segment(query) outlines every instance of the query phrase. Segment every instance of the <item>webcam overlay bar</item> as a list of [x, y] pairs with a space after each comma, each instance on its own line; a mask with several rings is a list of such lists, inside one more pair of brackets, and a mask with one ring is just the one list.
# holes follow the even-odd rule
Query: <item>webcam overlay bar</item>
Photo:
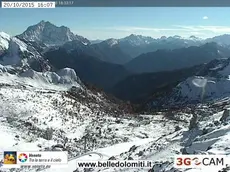
[[[230, 0], [57, 0], [55, 1], [56, 7], [230, 7]], [[35, 0], [31, 0], [28, 2], [38, 2]], [[8, 0], [11, 1], [19, 1], [17, 0]], [[7, 0], [3, 1], [7, 3]], [[41, 2], [44, 0], [40, 0]]]

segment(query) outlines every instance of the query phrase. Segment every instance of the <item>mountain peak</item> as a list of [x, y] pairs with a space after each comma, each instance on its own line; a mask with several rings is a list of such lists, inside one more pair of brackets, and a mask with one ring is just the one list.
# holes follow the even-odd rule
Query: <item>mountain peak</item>
[[135, 34], [131, 34], [127, 37], [132, 37], [137, 36]]
[[43, 20], [42, 20], [37, 24], [44, 24], [48, 21]]
[[56, 26], [52, 23], [48, 21], [42, 20], [40, 22], [35, 25], [36, 27], [36, 25], [39, 26], [54, 26], [54, 27]]
[[199, 41], [202, 40], [202, 39], [196, 36], [192, 35], [188, 38], [191, 40]]
[[151, 44], [149, 43], [153, 42], [154, 39], [148, 36], [145, 36], [132, 34], [128, 36], [119, 40], [122, 42], [126, 42], [130, 43], [130, 44], [135, 46], [142, 45]]
[[47, 22], [45, 20], [41, 20], [37, 25], [43, 25]]
[[[59, 46], [64, 44], [69, 41], [77, 40], [82, 41], [82, 39], [83, 37], [77, 36], [73, 33], [71, 32], [69, 28], [65, 26], [61, 26], [59, 27], [51, 23], [52, 22], [42, 20], [39, 23], [32, 26], [29, 26], [26, 31], [25, 31], [20, 35], [18, 35], [18, 37], [24, 40], [46, 44], [44, 45], [49, 46]], [[90, 41], [86, 41], [84, 37], [84, 42], [88, 42]]]
[[167, 39], [167, 37], [165, 36], [161, 36], [160, 39]]
[[103, 43], [107, 44], [111, 47], [118, 44], [118, 40], [113, 38], [109, 38], [111, 39], [108, 39], [102, 42]]
[[188, 38], [199, 38], [197, 37], [193, 35], [192, 35]]
[[[146, 36], [134, 34], [131, 34], [128, 36], [124, 38], [151, 38], [150, 36]], [[154, 38], [152, 38], [152, 39], [153, 39]]]
[[131, 38], [132, 37], [141, 37], [141, 35], [131, 34], [128, 36], [126, 36]]
[[178, 35], [174, 35], [173, 38], [181, 39], [182, 37]]

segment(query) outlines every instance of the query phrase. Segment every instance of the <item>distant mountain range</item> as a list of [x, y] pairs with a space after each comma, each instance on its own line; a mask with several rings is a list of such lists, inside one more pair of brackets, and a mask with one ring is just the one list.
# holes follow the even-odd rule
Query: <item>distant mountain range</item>
[[91, 56], [97, 57], [98, 59], [103, 61], [106, 62], [117, 64], [124, 64], [132, 59], [129, 55], [125, 54], [119, 47], [117, 43], [117, 40], [113, 39], [108, 39], [108, 40], [100, 42], [100, 43], [88, 45], [82, 44], [81, 42], [74, 40], [76, 41], [71, 41], [64, 44], [65, 45], [61, 46], [69, 52], [73, 51], [77, 51], [88, 55]]
[[168, 71], [173, 70], [190, 67], [204, 63], [206, 63], [214, 59], [219, 58], [228, 57], [230, 53], [230, 49], [227, 48], [219, 45], [219, 44], [213, 42], [211, 43], [207, 43], [203, 45], [199, 46], [191, 46], [187, 48], [183, 48], [170, 50], [166, 49], [158, 50], [154, 52], [148, 52], [150, 53], [143, 54], [135, 58], [126, 64], [125, 63], [125, 67], [134, 73], [136, 72], [138, 73]]
[[13, 37], [3, 32], [0, 33], [0, 62], [2, 71], [15, 71], [11, 67], [19, 69], [21, 73], [31, 69], [37, 72], [56, 72], [64, 68], [72, 68], [82, 81], [93, 84], [122, 99], [138, 102], [145, 100], [168, 87], [172, 88], [180, 82], [186, 81], [187, 78], [194, 77], [197, 73], [198, 67], [208, 64], [214, 60], [230, 57], [230, 35], [222, 35], [206, 39], [201, 39], [194, 36], [187, 38], [176, 36], [167, 37], [163, 36], [157, 39], [146, 36], [132, 34], [124, 38], [118, 39], [110, 38], [112, 39], [91, 41], [82, 36], [74, 34], [68, 27], [64, 26], [59, 27], [47, 21], [42, 21], [37, 24], [30, 26], [21, 34]]
[[144, 53], [152, 52], [157, 50], [160, 49], [169, 49], [169, 50], [186, 47], [193, 46], [198, 46], [205, 42], [202, 41], [202, 40], [193, 36], [189, 37], [191, 38], [186, 39], [179, 36], [168, 37], [168, 38], [163, 36], [163, 37], [156, 39], [149, 37], [138, 35], [131, 34], [130, 36], [124, 38], [119, 40], [121, 49], [132, 57], [134, 58]]
[[36, 47], [44, 50], [51, 47], [61, 46], [67, 43], [71, 48], [74, 47], [74, 49], [80, 48], [83, 49], [81, 44], [85, 45], [85, 51], [91, 55], [98, 57], [99, 59], [107, 62], [119, 64], [123, 64], [140, 55], [144, 53], [153, 52], [160, 49], [167, 49], [171, 50], [181, 48], [192, 46], [199, 46], [208, 42], [215, 42], [221, 45], [228, 46], [230, 45], [228, 41], [228, 35], [223, 35], [203, 40], [195, 36], [191, 36], [188, 38], [184, 38], [177, 35], [168, 37], [163, 36], [160, 38], [156, 39], [147, 36], [137, 35], [132, 34], [124, 38], [118, 39], [99, 40], [91, 41], [84, 37], [79, 35], [75, 35], [70, 29], [64, 26], [58, 27], [51, 23], [47, 21], [42, 21], [37, 24], [32, 26], [29, 26], [26, 31], [16, 37], [24, 41], [32, 43]]

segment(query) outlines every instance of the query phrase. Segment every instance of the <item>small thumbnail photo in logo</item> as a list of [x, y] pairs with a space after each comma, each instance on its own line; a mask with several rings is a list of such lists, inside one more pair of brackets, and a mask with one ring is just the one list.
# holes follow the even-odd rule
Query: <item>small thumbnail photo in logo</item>
[[3, 164], [17, 164], [17, 152], [15, 151], [4, 151], [4, 157]]
[[4, 157], [4, 152], [0, 152], [0, 169], [3, 165]]
[[18, 156], [18, 160], [21, 162], [26, 162], [28, 158], [27, 154], [23, 153], [22, 153]]

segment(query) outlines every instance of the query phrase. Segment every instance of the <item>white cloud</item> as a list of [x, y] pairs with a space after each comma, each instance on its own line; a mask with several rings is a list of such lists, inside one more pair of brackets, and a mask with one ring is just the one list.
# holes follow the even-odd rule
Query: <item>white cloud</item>
[[204, 16], [203, 19], [206, 20], [208, 19], [208, 16]]
[[175, 25], [175, 27], [182, 28], [182, 29], [186, 29], [187, 31], [202, 32], [208, 32], [206, 31], [220, 34], [225, 34], [230, 33], [230, 26], [201, 26], [203, 25], [197, 26], [187, 26], [179, 25]]
[[172, 31], [185, 30], [181, 28], [163, 28], [147, 27], [143, 27], [127, 26], [119, 26], [117, 27], [110, 27], [104, 28], [110, 30], [123, 31], [128, 32], [143, 31], [151, 31], [155, 32], [168, 31]]
[[200, 36], [205, 35], [205, 33], [199, 32], [190, 32], [191, 35], [195, 35]]
[[100, 27], [96, 27], [88, 29], [76, 29], [74, 33], [82, 35], [90, 39], [105, 39], [113, 37], [114, 38], [121, 38], [127, 36], [131, 34], [134, 34], [146, 36], [151, 36], [155, 38], [157, 38], [163, 36], [170, 36], [179, 35], [183, 37], [188, 37], [192, 35], [195, 35], [202, 38], [206, 38], [224, 34], [230, 34], [230, 26], [214, 26], [208, 25], [210, 26], [196, 25], [171, 25], [173, 26], [165, 27], [150, 27], [128, 26], [116, 26]]

